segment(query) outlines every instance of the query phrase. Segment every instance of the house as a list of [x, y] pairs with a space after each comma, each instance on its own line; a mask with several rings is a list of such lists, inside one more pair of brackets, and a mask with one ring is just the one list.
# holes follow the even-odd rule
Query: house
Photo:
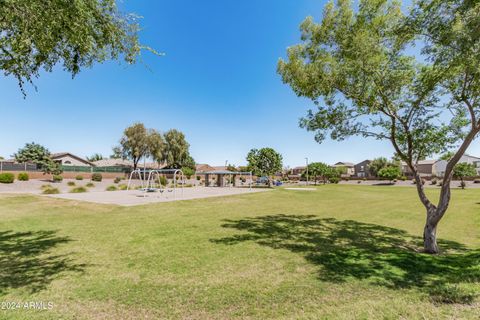
[[129, 168], [133, 167], [133, 162], [129, 161], [130, 160], [116, 159], [104, 159], [93, 162], [93, 164], [97, 167], [118, 167]]
[[464, 154], [459, 161], [459, 163], [468, 163], [474, 165], [476, 169], [478, 175], [480, 176], [480, 158], [466, 154]]
[[210, 172], [215, 171], [215, 168], [207, 164], [196, 164], [195, 167], [195, 171], [198, 172]]
[[[447, 161], [443, 160], [423, 160], [418, 162], [416, 166], [420, 176], [425, 177], [433, 177], [431, 176], [439, 177], [443, 177], [446, 169]], [[412, 172], [405, 162], [401, 162], [403, 175], [412, 176]]]
[[296, 175], [300, 176], [305, 170], [306, 172], [306, 166], [299, 166], [297, 167], [293, 167], [295, 168], [291, 169], [291, 173], [292, 175]]
[[355, 176], [359, 178], [367, 178], [372, 176], [372, 175], [369, 169], [369, 164], [372, 162], [369, 160], [365, 160], [361, 162], [354, 165], [354, 168]]
[[346, 172], [341, 175], [343, 177], [350, 177], [354, 175], [355, 175], [355, 166], [353, 163], [347, 162], [337, 162], [337, 163], [333, 165], [333, 167], [338, 168], [346, 168]]
[[93, 163], [81, 157], [75, 155], [68, 152], [62, 152], [60, 153], [55, 153], [51, 154], [51, 156], [52, 160], [58, 163], [63, 166], [74, 166], [89, 167], [93, 167], [94, 165]]

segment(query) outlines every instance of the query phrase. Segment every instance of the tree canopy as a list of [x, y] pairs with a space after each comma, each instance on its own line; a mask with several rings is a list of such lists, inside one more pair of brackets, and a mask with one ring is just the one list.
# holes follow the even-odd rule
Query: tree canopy
[[186, 167], [193, 169], [195, 169], [195, 161], [191, 156], [189, 150], [190, 144], [186, 140], [185, 135], [181, 132], [175, 129], [171, 129], [164, 134], [165, 146], [163, 152], [163, 159], [166, 163], [169, 168], [176, 168], [178, 169]]
[[115, 0], [81, 0], [71, 1], [53, 0], [49, 1], [41, 0], [7, 0], [0, 3], [0, 68], [6, 76], [12, 76], [16, 78], [23, 93], [25, 82], [32, 83], [35, 78], [39, 76], [41, 69], [51, 72], [55, 65], [61, 64], [62, 68], [74, 76], [80, 72], [82, 68], [90, 67], [97, 62], [103, 62], [107, 60], [123, 58], [129, 64], [135, 63], [142, 47], [156, 53], [153, 49], [140, 45], [138, 38], [139, 26], [137, 22], [140, 17], [132, 14], [123, 14], [118, 9]]
[[[438, 253], [436, 241], [436, 227], [448, 208], [450, 197], [450, 183], [454, 166], [480, 131], [480, 40], [478, 36], [480, 3], [473, 1], [451, 0], [420, 0], [408, 14], [403, 13], [400, 1], [386, 0], [360, 0], [357, 11], [349, 0], [340, 0], [335, 4], [329, 1], [324, 10], [322, 19], [318, 24], [310, 16], [301, 25], [301, 43], [288, 48], [288, 59], [279, 61], [278, 70], [284, 82], [290, 86], [297, 95], [311, 99], [317, 109], [310, 110], [300, 122], [300, 126], [315, 133], [315, 139], [320, 143], [328, 136], [335, 140], [343, 140], [352, 135], [357, 135], [390, 141], [400, 159], [406, 162], [414, 175], [420, 200], [427, 210], [427, 221], [424, 234], [426, 252]], [[439, 202], [435, 204], [426, 196], [417, 167], [418, 160], [454, 149], [454, 155], [447, 164]]]
[[270, 186], [271, 184], [270, 177], [276, 173], [282, 171], [282, 155], [277, 152], [271, 148], [263, 148], [259, 149], [251, 149], [247, 156], [248, 168], [249, 171], [258, 176], [264, 176], [268, 177], [268, 182]]
[[30, 162], [35, 164], [46, 174], [61, 174], [62, 170], [60, 165], [52, 160], [50, 151], [45, 147], [39, 144], [33, 142], [31, 143], [26, 143], [24, 147], [19, 149], [14, 155], [15, 161], [21, 163]]
[[123, 153], [124, 154], [133, 161], [134, 170], [136, 169], [141, 158], [147, 155], [149, 150], [148, 143], [148, 137], [147, 130], [142, 123], [136, 123], [131, 126], [125, 129], [122, 137], [120, 141], [120, 145]]
[[474, 177], [478, 174], [477, 173], [475, 166], [473, 164], [465, 163], [459, 163], [454, 167], [454, 171], [453, 173], [454, 177], [462, 179], [461, 180], [461, 185], [462, 189], [464, 189], [466, 184], [465, 185], [464, 178], [470, 177]]

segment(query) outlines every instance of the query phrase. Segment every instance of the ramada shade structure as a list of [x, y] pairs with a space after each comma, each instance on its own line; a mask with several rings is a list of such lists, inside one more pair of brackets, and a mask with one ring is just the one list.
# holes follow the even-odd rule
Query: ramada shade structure
[[201, 175], [205, 176], [205, 186], [210, 186], [210, 178], [211, 176], [215, 176], [217, 177], [216, 182], [216, 186], [219, 187], [224, 187], [224, 177], [227, 176], [234, 179], [230, 180], [232, 181], [232, 186], [235, 187], [236, 185], [236, 177], [239, 176], [248, 176], [250, 177], [250, 181], [249, 185], [251, 189], [251, 187], [253, 182], [253, 177], [252, 172], [240, 172], [224, 170], [220, 170], [222, 171], [216, 171], [198, 172], [194, 173], [198, 176]]

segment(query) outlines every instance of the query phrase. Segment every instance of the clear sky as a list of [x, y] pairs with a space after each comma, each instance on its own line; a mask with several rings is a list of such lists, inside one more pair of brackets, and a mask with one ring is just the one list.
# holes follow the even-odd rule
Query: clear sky
[[[105, 156], [111, 155], [111, 147], [118, 143], [124, 128], [139, 120], [149, 127], [164, 131], [174, 127], [183, 131], [191, 145], [191, 153], [197, 162], [220, 166], [226, 162], [238, 165], [244, 164], [246, 154], [251, 148], [272, 147], [283, 154], [284, 164], [292, 167], [304, 164], [306, 159], [334, 163], [341, 160], [355, 162], [379, 156], [391, 156], [393, 151], [388, 142], [353, 138], [343, 142], [327, 141], [321, 145], [316, 143], [312, 134], [298, 127], [298, 120], [312, 105], [309, 101], [296, 97], [289, 87], [283, 84], [275, 71], [278, 58], [285, 56], [286, 47], [299, 42], [299, 25], [306, 16], [320, 17], [325, 1], [315, 0], [242, 0], [206, 0], [146, 1], [124, 0], [122, 6], [129, 12], [134, 12], [144, 17], [141, 22], [143, 29], [140, 36], [143, 43], [165, 53], [166, 57], [157, 57], [147, 52], [142, 53], [142, 63], [132, 66], [111, 62], [82, 71], [75, 79], [58, 68], [52, 73], [43, 73], [36, 83], [38, 92], [28, 87], [28, 96], [24, 99], [14, 79], [0, 76], [1, 99], [0, 156], [8, 157], [27, 142], [35, 141], [44, 145], [54, 152], [68, 151], [83, 157], [100, 152]], [[477, 140], [469, 152], [480, 156], [480, 146]]]

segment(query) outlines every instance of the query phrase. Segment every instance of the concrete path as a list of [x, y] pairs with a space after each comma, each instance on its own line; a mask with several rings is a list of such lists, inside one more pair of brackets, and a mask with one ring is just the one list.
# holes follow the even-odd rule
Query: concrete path
[[132, 206], [152, 203], [167, 202], [182, 200], [186, 200], [215, 197], [268, 191], [268, 189], [254, 188], [250, 190], [247, 188], [237, 188], [195, 187], [185, 188], [184, 187], [183, 194], [181, 188], [177, 189], [176, 194], [175, 192], [151, 193], [144, 193], [138, 190], [122, 191], [107, 191], [80, 193], [69, 193], [53, 195], [48, 195], [52, 197], [73, 200], [84, 201], [105, 204], [113, 204], [123, 206]]

